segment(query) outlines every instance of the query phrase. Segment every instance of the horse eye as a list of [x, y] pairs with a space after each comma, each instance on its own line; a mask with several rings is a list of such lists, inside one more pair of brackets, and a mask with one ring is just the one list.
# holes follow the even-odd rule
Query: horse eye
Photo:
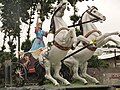
[[96, 11], [92, 11], [95, 13], [96, 13]]

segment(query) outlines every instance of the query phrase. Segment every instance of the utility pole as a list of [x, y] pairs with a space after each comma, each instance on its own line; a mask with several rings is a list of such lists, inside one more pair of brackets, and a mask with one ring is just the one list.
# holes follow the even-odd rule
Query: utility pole
[[[17, 2], [18, 14], [17, 12], [18, 15], [17, 16], [18, 18], [17, 19], [19, 23], [20, 11], [19, 0]], [[18, 52], [20, 52], [20, 31], [18, 31]], [[20, 55], [18, 53], [18, 60], [20, 60]]]
[[116, 59], [117, 61], [116, 53], [116, 49], [114, 49], [114, 57], [115, 55], [114, 60], [115, 68], [117, 66], [116, 63], [117, 63]]

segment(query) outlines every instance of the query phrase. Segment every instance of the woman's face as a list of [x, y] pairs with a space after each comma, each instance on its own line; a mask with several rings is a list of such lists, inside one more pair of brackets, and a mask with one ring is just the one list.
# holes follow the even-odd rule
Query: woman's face
[[42, 23], [38, 23], [37, 27], [38, 25], [39, 29], [42, 25]]
[[24, 56], [25, 61], [26, 60], [29, 60], [29, 56]]

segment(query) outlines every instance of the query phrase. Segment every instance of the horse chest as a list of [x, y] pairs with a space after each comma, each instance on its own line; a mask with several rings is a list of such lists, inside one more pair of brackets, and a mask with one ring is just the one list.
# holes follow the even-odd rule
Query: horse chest
[[50, 52], [49, 50], [48, 60], [49, 58], [50, 62], [55, 63], [59, 62], [64, 58], [67, 53], [67, 51], [61, 50], [54, 46], [52, 46]]

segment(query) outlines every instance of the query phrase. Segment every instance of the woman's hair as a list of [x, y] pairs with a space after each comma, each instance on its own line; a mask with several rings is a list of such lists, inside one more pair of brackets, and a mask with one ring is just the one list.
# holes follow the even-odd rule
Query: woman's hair
[[26, 53], [25, 52], [24, 57], [27, 56], [30, 58], [31, 57], [33, 57], [31, 53]]

